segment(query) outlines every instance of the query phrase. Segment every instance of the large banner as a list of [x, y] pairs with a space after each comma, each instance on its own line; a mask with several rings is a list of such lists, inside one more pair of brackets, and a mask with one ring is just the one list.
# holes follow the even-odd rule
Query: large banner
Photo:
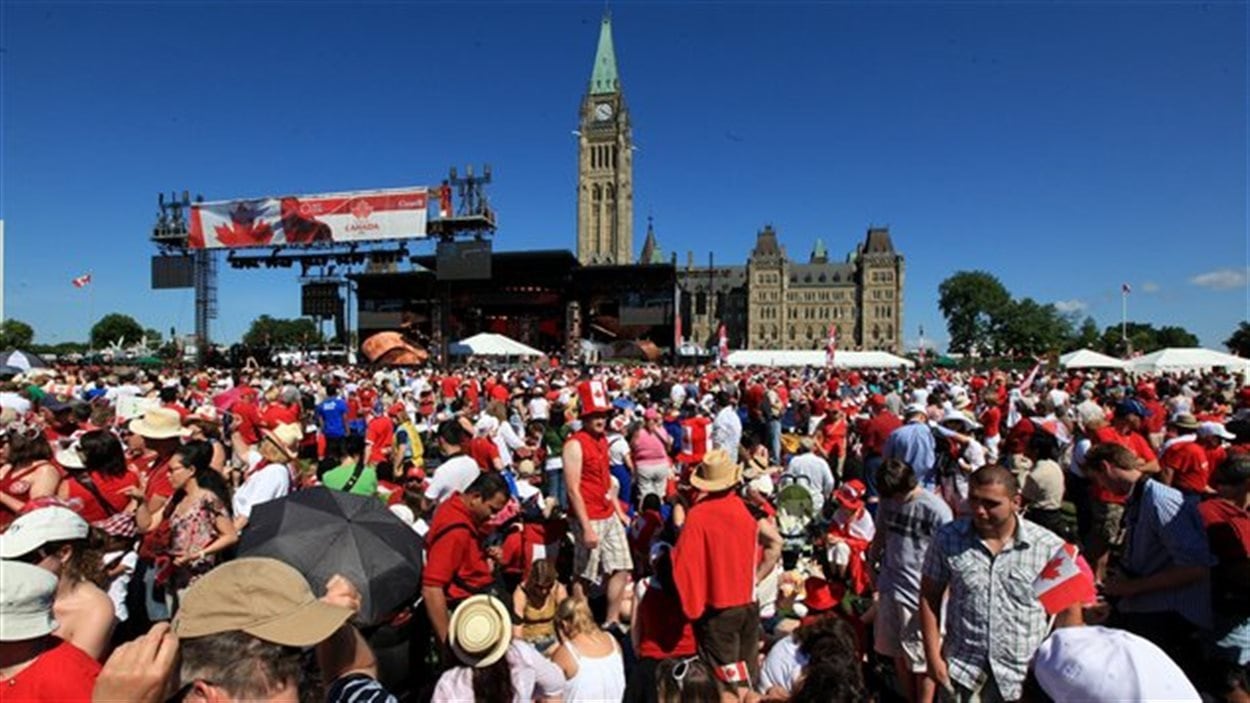
[[322, 243], [333, 243], [426, 237], [427, 189], [423, 187], [408, 188], [301, 196], [290, 196], [197, 203], [192, 205], [189, 246], [196, 249], [211, 248], [231, 248]]

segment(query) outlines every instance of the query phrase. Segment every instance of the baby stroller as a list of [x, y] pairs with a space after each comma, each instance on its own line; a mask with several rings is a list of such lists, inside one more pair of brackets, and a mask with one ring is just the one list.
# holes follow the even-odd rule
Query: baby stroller
[[812, 554], [811, 530], [816, 516], [816, 512], [810, 486], [810, 480], [805, 476], [794, 474], [782, 474], [778, 482], [777, 505], [777, 523], [779, 532], [782, 538], [783, 565], [786, 570], [792, 569], [800, 556]]

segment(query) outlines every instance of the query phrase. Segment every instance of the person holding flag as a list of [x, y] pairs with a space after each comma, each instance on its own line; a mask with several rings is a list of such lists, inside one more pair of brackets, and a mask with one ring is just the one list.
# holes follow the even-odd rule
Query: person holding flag
[[837, 345], [837, 327], [835, 323], [830, 323], [826, 348], [826, 366], [831, 368], [835, 365], [835, 361]]

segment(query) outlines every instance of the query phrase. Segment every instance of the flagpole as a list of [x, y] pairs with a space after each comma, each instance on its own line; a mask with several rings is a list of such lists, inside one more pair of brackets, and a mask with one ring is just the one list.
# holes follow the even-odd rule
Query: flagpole
[[1122, 326], [1122, 342], [1124, 343], [1126, 355], [1128, 352], [1128, 343], [1126, 330], [1127, 320], [1127, 303], [1128, 291], [1126, 286], [1122, 284]]
[[94, 287], [91, 278], [91, 272], [87, 271], [88, 281], [87, 285], [88, 291], [88, 321], [87, 325], [88, 347], [89, 353], [93, 352], [94, 348], [91, 332], [94, 316]]

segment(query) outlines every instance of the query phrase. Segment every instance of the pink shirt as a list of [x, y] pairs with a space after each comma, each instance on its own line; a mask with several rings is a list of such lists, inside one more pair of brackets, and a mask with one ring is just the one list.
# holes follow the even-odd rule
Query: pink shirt
[[656, 466], [668, 467], [670, 463], [667, 451], [666, 440], [670, 437], [662, 426], [657, 426], [653, 432], [645, 428], [638, 431], [635, 435], [631, 448], [635, 466], [648, 468]]

